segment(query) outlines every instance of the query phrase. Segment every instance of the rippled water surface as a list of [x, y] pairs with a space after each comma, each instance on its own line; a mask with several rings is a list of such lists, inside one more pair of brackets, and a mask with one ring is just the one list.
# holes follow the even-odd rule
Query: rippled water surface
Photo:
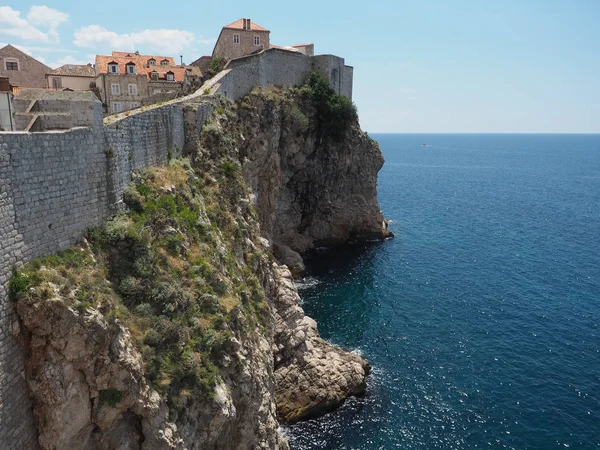
[[301, 423], [286, 430], [294, 449], [426, 449], [485, 448], [546, 449], [557, 448], [600, 449], [600, 135], [375, 135], [387, 161], [379, 176], [379, 202], [397, 238], [380, 244], [359, 246], [315, 258], [310, 279], [300, 286], [306, 312], [318, 321], [321, 334], [330, 341], [363, 354], [374, 366], [366, 398], [348, 401], [341, 409], [318, 420]]

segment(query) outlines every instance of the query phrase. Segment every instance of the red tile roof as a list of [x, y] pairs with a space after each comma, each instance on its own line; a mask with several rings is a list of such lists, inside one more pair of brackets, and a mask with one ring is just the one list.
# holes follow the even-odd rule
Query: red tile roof
[[[224, 27], [223, 28], [229, 29], [244, 30], [244, 19], [242, 18]], [[264, 31], [269, 32], [269, 30], [251, 21], [251, 26], [250, 30], [253, 31]]]
[[[119, 74], [126, 74], [126, 65], [131, 62], [135, 64], [137, 75], [147, 75], [150, 80], [150, 73], [156, 71], [159, 75], [159, 79], [164, 80], [167, 72], [173, 72], [175, 81], [183, 82], [186, 70], [184, 66], [176, 65], [173, 57], [152, 55], [137, 55], [132, 52], [121, 52], [113, 51], [111, 56], [101, 55], [96, 55], [96, 70], [98, 74], [108, 73], [108, 64], [113, 62], [118, 64], [119, 68]], [[156, 61], [156, 65], [149, 65], [148, 61], [152, 59]], [[167, 60], [169, 65], [161, 65], [162, 60]]]

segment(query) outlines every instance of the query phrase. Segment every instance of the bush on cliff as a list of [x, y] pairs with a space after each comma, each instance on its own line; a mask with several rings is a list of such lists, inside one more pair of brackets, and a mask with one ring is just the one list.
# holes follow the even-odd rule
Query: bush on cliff
[[352, 123], [358, 120], [357, 109], [350, 99], [345, 96], [336, 93], [331, 87], [328, 81], [318, 73], [313, 71], [310, 75], [307, 84], [301, 88], [300, 92], [306, 98], [310, 99], [316, 109], [316, 118], [317, 132], [320, 137], [329, 137], [336, 141], [340, 142]]
[[12, 296], [32, 302], [59, 301], [83, 315], [99, 310], [107, 321], [120, 320], [127, 326], [143, 358], [146, 376], [156, 390], [167, 397], [172, 412], [181, 411], [192, 397], [211, 395], [224, 355], [235, 357], [233, 338], [246, 330], [262, 328], [268, 318], [266, 300], [254, 269], [261, 251], [248, 242], [256, 237], [249, 226], [241, 227], [240, 223], [254, 220], [250, 208], [241, 209], [239, 199], [247, 196], [239, 168], [224, 156], [211, 179], [203, 179], [186, 164], [174, 159], [168, 166], [146, 170], [126, 191], [124, 199], [131, 209], [127, 214], [118, 215], [103, 226], [87, 233], [91, 247], [75, 247], [59, 254], [36, 260], [14, 275], [10, 283]]

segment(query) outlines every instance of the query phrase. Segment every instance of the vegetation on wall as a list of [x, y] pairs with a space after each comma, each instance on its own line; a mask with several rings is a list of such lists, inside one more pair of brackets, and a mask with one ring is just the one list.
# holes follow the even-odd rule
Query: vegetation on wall
[[[156, 390], [167, 397], [172, 413], [176, 414], [196, 396], [210, 396], [219, 376], [219, 368], [225, 355], [235, 356], [235, 336], [264, 327], [269, 319], [265, 297], [256, 274], [268, 258], [252, 244], [258, 230], [247, 224], [255, 220], [252, 207], [238, 204], [248, 193], [237, 162], [224, 155], [211, 174], [198, 175], [186, 161], [172, 160], [168, 166], [146, 170], [125, 191], [124, 200], [130, 210], [88, 233], [89, 246], [75, 247], [56, 255], [35, 260], [13, 276], [9, 285], [13, 297], [33, 302], [59, 301], [83, 315], [96, 311], [102, 312], [106, 321], [121, 320], [129, 330], [143, 358], [146, 376]], [[108, 405], [119, 401], [115, 392], [105, 391], [102, 398]]]
[[218, 73], [222, 68], [224, 65], [225, 61], [223, 57], [218, 56], [213, 58], [212, 58], [210, 62], [208, 67], [209, 73], [211, 77]]
[[300, 88], [300, 92], [303, 97], [310, 100], [316, 109], [316, 116], [317, 132], [320, 137], [329, 137], [336, 141], [340, 141], [343, 137], [353, 122], [357, 121], [358, 117], [356, 108], [350, 99], [345, 96], [336, 93], [331, 87], [328, 81], [318, 73], [313, 71], [310, 75], [307, 84]]

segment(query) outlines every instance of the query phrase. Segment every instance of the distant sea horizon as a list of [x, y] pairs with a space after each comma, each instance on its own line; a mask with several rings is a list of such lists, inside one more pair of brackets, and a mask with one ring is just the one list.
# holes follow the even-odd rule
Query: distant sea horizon
[[317, 255], [309, 264], [309, 276], [298, 285], [306, 313], [318, 321], [320, 333], [327, 340], [362, 355], [374, 365], [365, 398], [348, 400], [337, 412], [284, 429], [294, 449], [448, 449], [479, 448], [504, 449], [600, 449], [600, 134], [582, 133], [370, 133], [379, 143], [386, 161], [379, 175], [379, 203], [396, 237], [383, 243], [355, 245]]
[[376, 132], [366, 131], [370, 135], [434, 135], [593, 135], [591, 136], [600, 135], [600, 132], [575, 133], [565, 132]]

